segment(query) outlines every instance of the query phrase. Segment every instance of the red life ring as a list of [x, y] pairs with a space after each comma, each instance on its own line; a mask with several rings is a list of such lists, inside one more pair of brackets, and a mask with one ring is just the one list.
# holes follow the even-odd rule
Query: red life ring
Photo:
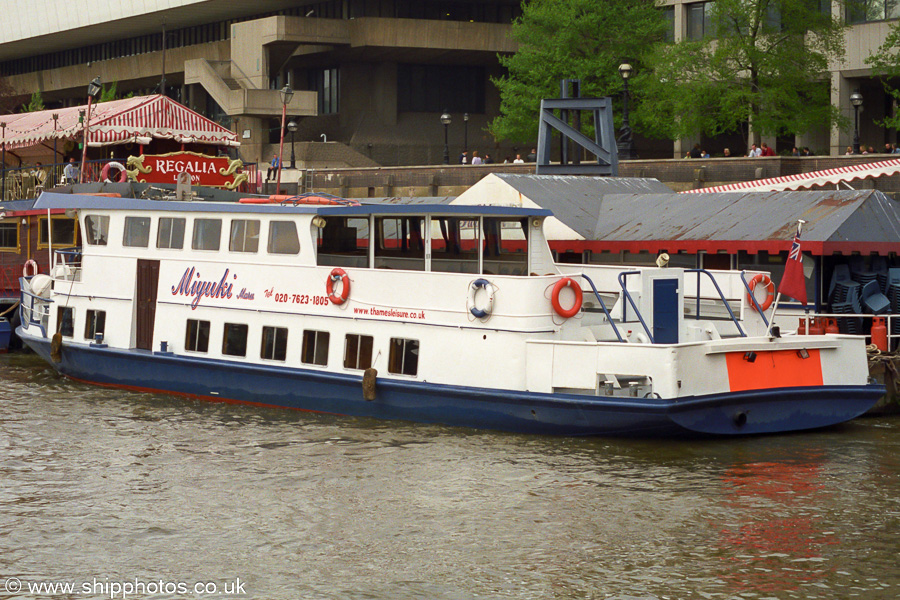
[[[23, 270], [23, 277], [31, 277], [39, 273], [39, 267], [37, 263], [33, 259], [29, 259], [24, 263]], [[33, 271], [29, 275], [29, 268]]]
[[[343, 269], [339, 268], [335, 268], [331, 272], [326, 282], [326, 290], [329, 298], [332, 303], [338, 305], [342, 304], [348, 299], [350, 292], [350, 281], [349, 277]], [[336, 281], [341, 281], [342, 287], [340, 295], [335, 292], [334, 285]]]
[[[551, 303], [553, 308], [557, 314], [564, 318], [571, 318], [579, 312], [582, 306], [583, 294], [581, 289], [572, 278], [566, 277], [559, 280], [554, 286], [551, 295]], [[573, 306], [568, 309], [563, 309], [559, 299], [561, 291], [566, 287], [571, 287], [575, 295], [575, 301]]]
[[748, 284], [750, 292], [747, 298], [748, 303], [755, 309], [757, 304], [753, 302], [755, 288], [758, 283], [762, 283], [763, 286], [767, 288], [767, 294], [765, 300], [760, 304], [759, 308], [764, 312], [771, 306], [775, 296], [775, 290], [774, 285], [768, 275], [759, 273], [753, 277]]
[[101, 171], [100, 180], [102, 182], [109, 182], [111, 181], [108, 176], [111, 167], [115, 167], [119, 169], [118, 182], [123, 183], [127, 181], [127, 172], [124, 166], [120, 163], [113, 161], [104, 165]]

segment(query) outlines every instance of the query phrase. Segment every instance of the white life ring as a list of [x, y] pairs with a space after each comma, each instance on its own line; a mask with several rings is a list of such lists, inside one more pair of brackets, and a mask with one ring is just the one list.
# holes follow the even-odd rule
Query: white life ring
[[102, 167], [100, 180], [107, 183], [113, 182], [108, 177], [111, 166], [119, 169], [118, 182], [123, 183], [127, 181], [127, 172], [124, 166], [120, 162], [111, 161]]
[[[494, 286], [486, 279], [479, 278], [473, 281], [469, 286], [468, 301], [469, 310], [473, 316], [479, 319], [483, 319], [488, 317], [492, 314], [494, 298]], [[483, 288], [488, 297], [483, 307], [479, 307], [476, 300], [477, 292]]]
[[[33, 277], [39, 273], [39, 267], [37, 263], [33, 259], [29, 259], [24, 263], [23, 270], [23, 277]], [[32, 273], [29, 273], [29, 268], [31, 269]]]

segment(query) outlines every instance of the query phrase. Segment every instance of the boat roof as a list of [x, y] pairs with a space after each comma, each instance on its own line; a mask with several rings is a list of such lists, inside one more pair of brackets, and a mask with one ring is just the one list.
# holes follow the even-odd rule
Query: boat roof
[[34, 204], [35, 209], [119, 210], [128, 211], [232, 213], [316, 214], [326, 216], [358, 216], [374, 214], [395, 215], [410, 215], [435, 214], [525, 217], [532, 216], [551, 216], [551, 211], [544, 209], [481, 205], [417, 204], [312, 205], [308, 204], [293, 205], [289, 203], [257, 204], [227, 202], [187, 202], [74, 195], [44, 192]]

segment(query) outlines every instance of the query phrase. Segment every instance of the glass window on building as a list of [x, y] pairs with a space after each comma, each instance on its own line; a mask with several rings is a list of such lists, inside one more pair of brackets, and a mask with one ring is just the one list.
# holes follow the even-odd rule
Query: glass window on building
[[[76, 220], [61, 215], [52, 217], [52, 240], [48, 237], [47, 221], [46, 217], [39, 219], [39, 232], [38, 247], [41, 248], [47, 247], [51, 241], [54, 247], [58, 248], [62, 246], [75, 246], [76, 242]], [[108, 231], [108, 217], [100, 217], [106, 219], [107, 233]], [[100, 245], [105, 245], [106, 234], [103, 234], [104, 242]]]
[[0, 221], [0, 250], [9, 251], [18, 251], [19, 243], [18, 235], [19, 227], [19, 219], [8, 219], [6, 220]]
[[317, 92], [318, 96], [317, 100], [318, 110], [318, 114], [337, 114], [339, 110], [340, 86], [340, 71], [336, 68], [326, 68], [322, 69], [313, 69], [308, 72], [308, 90]]
[[711, 17], [713, 2], [699, 2], [686, 5], [686, 27], [685, 38], [691, 40], [701, 40], [714, 34], [711, 21]]
[[432, 65], [401, 64], [398, 67], [398, 111], [403, 112], [435, 112], [440, 113], [446, 110], [452, 113], [485, 113], [485, 92], [488, 82], [485, 68], [478, 66]]

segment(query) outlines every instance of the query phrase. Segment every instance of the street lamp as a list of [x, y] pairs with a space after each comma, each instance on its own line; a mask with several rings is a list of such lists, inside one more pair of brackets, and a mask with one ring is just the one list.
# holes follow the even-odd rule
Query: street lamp
[[[51, 115], [54, 122], [54, 144], [53, 148], [54, 152], [54, 158], [53, 163], [56, 164], [58, 160], [57, 145], [57, 141], [56, 134], [58, 123], [59, 113], [54, 113]], [[55, 173], [55, 168], [51, 169], [51, 173]]]
[[449, 156], [448, 133], [448, 128], [451, 122], [451, 117], [446, 109], [440, 117], [440, 121], [444, 126], [445, 140], [443, 155], [443, 164], [448, 165], [449, 163]]
[[628, 102], [629, 98], [628, 81], [633, 72], [633, 67], [628, 63], [622, 63], [618, 69], [619, 73], [623, 80], [623, 117], [621, 133], [617, 140], [617, 146], [619, 158], [621, 160], [631, 159], [633, 155], [633, 143], [632, 132], [629, 122], [629, 115]]
[[296, 170], [295, 160], [294, 137], [295, 132], [298, 130], [298, 124], [293, 119], [287, 123], [287, 128], [291, 135], [291, 168]]
[[467, 134], [468, 129], [469, 113], [465, 112], [463, 116], [464, 124], [464, 150], [467, 154], [468, 146], [468, 132]]
[[290, 102], [294, 94], [294, 93], [290, 85], [286, 85], [280, 91], [283, 107], [280, 131], [280, 142], [278, 158], [278, 163], [276, 187], [276, 194], [281, 194], [280, 186], [281, 174], [283, 162], [283, 147], [286, 113], [286, 107]]
[[0, 130], [2, 130], [2, 142], [0, 142], [2, 146], [2, 159], [0, 159], [2, 163], [2, 179], [2, 192], [0, 192], [0, 201], [6, 201], [6, 173], [5, 150], [5, 130], [7, 125], [6, 122], [0, 122]]
[[850, 95], [850, 100], [854, 110], [854, 117], [855, 125], [853, 143], [853, 154], [861, 154], [859, 136], [859, 108], [863, 102], [863, 95], [857, 90]]
[[88, 85], [88, 93], [87, 116], [84, 124], [83, 135], [83, 152], [79, 182], [83, 184], [86, 164], [86, 156], [89, 139], [89, 124], [91, 112], [92, 101], [99, 93], [102, 86], [98, 75]]

